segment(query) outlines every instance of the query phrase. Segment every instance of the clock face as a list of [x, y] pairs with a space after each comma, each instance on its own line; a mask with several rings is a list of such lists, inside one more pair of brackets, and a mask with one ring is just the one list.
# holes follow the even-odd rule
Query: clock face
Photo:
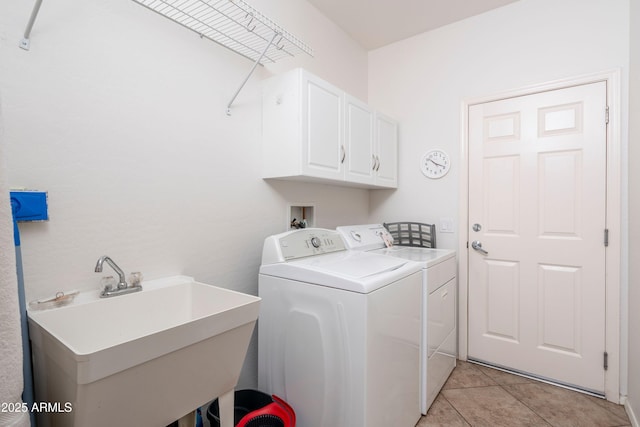
[[422, 172], [426, 177], [434, 179], [441, 178], [448, 173], [450, 166], [450, 160], [447, 153], [441, 150], [435, 149], [437, 150], [430, 150], [422, 156], [420, 167]]

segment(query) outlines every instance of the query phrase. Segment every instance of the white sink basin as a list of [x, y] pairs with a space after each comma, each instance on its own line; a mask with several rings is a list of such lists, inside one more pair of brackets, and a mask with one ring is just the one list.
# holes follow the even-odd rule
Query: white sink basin
[[[60, 402], [63, 410], [39, 414], [38, 425], [69, 426], [112, 426], [116, 425], [165, 426], [209, 401], [235, 389], [251, 335], [258, 315], [260, 298], [197, 282], [188, 277], [177, 276], [169, 278], [144, 282], [142, 292], [99, 299], [99, 291], [80, 294], [70, 306], [41, 311], [29, 311], [29, 325], [34, 357], [34, 374], [36, 385], [36, 402]], [[71, 403], [72, 411], [64, 412], [66, 402]]]

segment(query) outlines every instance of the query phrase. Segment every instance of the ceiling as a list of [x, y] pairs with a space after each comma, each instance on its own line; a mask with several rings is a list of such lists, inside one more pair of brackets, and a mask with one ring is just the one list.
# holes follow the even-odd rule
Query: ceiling
[[339, 26], [366, 49], [370, 50], [479, 14], [511, 3], [518, 0], [307, 0], [325, 15]]

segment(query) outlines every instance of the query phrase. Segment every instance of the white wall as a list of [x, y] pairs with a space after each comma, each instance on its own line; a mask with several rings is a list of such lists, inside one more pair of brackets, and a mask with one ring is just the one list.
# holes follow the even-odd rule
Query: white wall
[[[414, 220], [439, 224], [439, 219], [445, 217], [454, 218], [456, 228], [465, 226], [458, 223], [458, 206], [461, 135], [461, 102], [465, 99], [490, 95], [548, 81], [621, 67], [625, 76], [628, 56], [628, 0], [522, 0], [512, 4], [370, 52], [369, 57], [369, 103], [382, 108], [401, 122], [400, 173], [398, 191], [371, 192], [371, 221]], [[423, 178], [418, 166], [421, 155], [431, 148], [441, 148], [449, 153], [454, 163], [447, 177], [437, 180]], [[457, 234], [438, 233], [440, 247], [457, 248]]]
[[629, 145], [629, 165], [635, 165], [629, 168], [629, 257], [630, 261], [628, 313], [629, 317], [628, 397], [627, 406], [628, 411], [633, 418], [634, 426], [640, 426], [640, 291], [640, 264], [636, 261], [640, 260], [640, 184], [640, 168], [636, 165], [640, 164], [640, 20], [640, 4], [636, 1], [631, 1], [630, 25], [631, 29], [630, 40], [630, 80]]
[[[368, 219], [369, 196], [366, 190], [296, 183], [266, 182], [261, 179], [261, 115], [260, 80], [282, 69], [303, 66], [364, 99], [367, 89], [367, 54], [304, 0], [269, 0], [254, 2], [260, 11], [314, 47], [316, 57], [288, 59], [271, 68], [260, 68], [239, 95], [230, 118], [224, 114], [227, 103], [250, 69], [253, 63], [128, 0], [44, 1], [32, 33], [30, 52], [17, 48], [34, 2], [0, 2], [0, 98], [4, 121], [9, 185], [49, 191], [50, 222], [20, 225], [27, 300], [45, 297], [60, 290], [96, 288], [102, 275], [92, 272], [97, 258], [108, 253], [126, 272], [141, 271], [147, 279], [177, 274], [191, 275], [200, 281], [255, 294], [263, 240], [268, 235], [285, 231], [287, 202], [315, 202], [317, 226], [334, 227], [352, 219], [361, 223]], [[255, 341], [246, 363], [240, 386], [255, 387], [257, 376]], [[114, 323], [127, 321], [114, 316]]]

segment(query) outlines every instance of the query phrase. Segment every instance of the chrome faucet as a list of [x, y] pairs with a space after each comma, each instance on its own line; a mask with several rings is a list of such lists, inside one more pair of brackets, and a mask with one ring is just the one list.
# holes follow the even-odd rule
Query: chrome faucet
[[101, 298], [130, 293], [142, 290], [142, 286], [138, 283], [128, 285], [125, 279], [125, 275], [121, 268], [109, 257], [105, 255], [99, 258], [95, 267], [95, 272], [102, 272], [104, 262], [106, 261], [109, 266], [113, 268], [118, 275], [118, 283], [114, 286], [110, 284], [106, 285], [100, 295]]

